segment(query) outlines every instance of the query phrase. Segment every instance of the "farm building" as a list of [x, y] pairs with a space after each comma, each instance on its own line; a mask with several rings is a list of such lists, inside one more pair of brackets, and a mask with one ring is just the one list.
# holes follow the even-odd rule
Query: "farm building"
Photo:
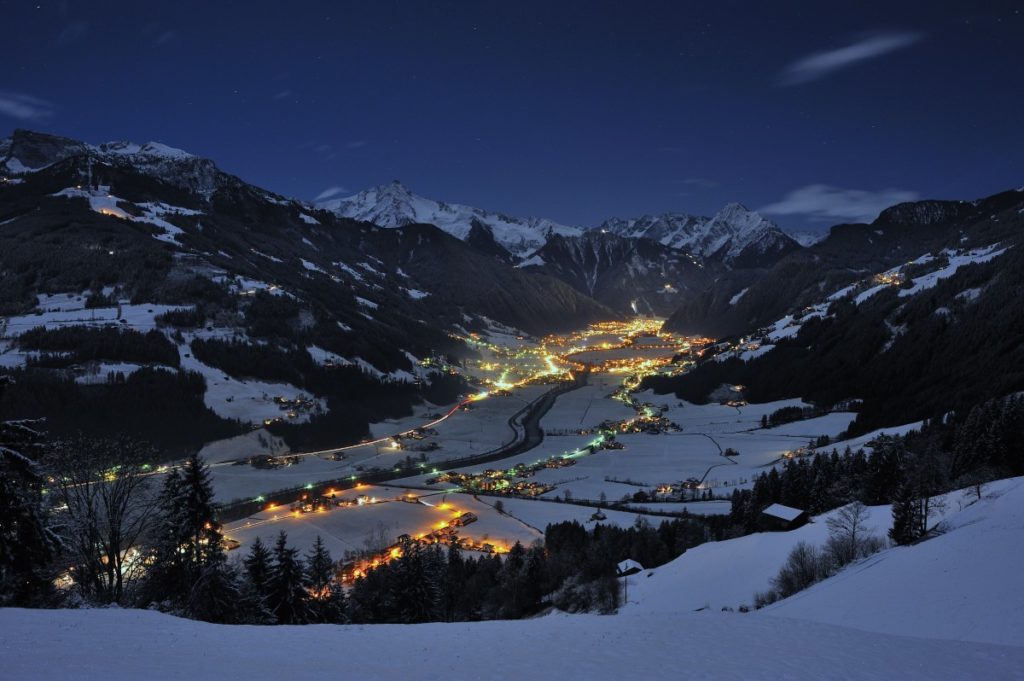
[[763, 510], [758, 520], [759, 528], [763, 531], [787, 531], [795, 529], [807, 523], [809, 518], [806, 511], [775, 503]]

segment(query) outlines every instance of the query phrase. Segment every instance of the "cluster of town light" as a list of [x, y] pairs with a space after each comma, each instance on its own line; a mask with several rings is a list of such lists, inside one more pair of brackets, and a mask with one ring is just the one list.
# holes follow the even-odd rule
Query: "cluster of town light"
[[[613, 433], [673, 428], [651, 405], [638, 403], [630, 393], [638, 388], [644, 377], [690, 361], [673, 364], [672, 359], [682, 354], [699, 355], [711, 339], [678, 336], [662, 331], [662, 320], [638, 318], [630, 321], [601, 322], [573, 334], [547, 336], [536, 346], [525, 345], [513, 348], [491, 343], [475, 333], [455, 337], [472, 347], [489, 351], [494, 358], [477, 362], [474, 368], [491, 376], [479, 377], [485, 389], [466, 397], [462, 405], [529, 385], [573, 379], [573, 372], [584, 371], [624, 374], [621, 385], [612, 396], [637, 410], [637, 417], [620, 422], [604, 424], [606, 428], [595, 440], [582, 448], [529, 465], [523, 464], [508, 470], [488, 470], [478, 474], [457, 476], [462, 487], [484, 491], [525, 495], [534, 495], [548, 491], [549, 486], [509, 478], [527, 478], [538, 469], [572, 465], [576, 458], [592, 454], [601, 449], [618, 449], [622, 446], [615, 442]], [[343, 580], [349, 581], [365, 575], [367, 571], [401, 557], [403, 545], [412, 542], [427, 544], [455, 542], [467, 549], [498, 553], [508, 552], [508, 548], [492, 542], [481, 544], [458, 537], [457, 528], [475, 520], [476, 516], [452, 508], [448, 501], [433, 507], [451, 514], [450, 519], [438, 521], [429, 529], [413, 535], [403, 535], [399, 541], [376, 554], [348, 564], [342, 571]], [[283, 514], [276, 513], [260, 521], [247, 521], [247, 528], [311, 512], [327, 512], [327, 505], [311, 502], [307, 497]], [[625, 348], [645, 351], [646, 357], [607, 358], [599, 362], [581, 362], [573, 356], [585, 352], [618, 350]], [[459, 369], [438, 358], [427, 358], [421, 364], [452, 374], [460, 373]], [[363, 494], [335, 505], [357, 505], [378, 503], [376, 498]], [[403, 434], [373, 441], [386, 443], [388, 449], [401, 451]], [[264, 509], [272, 514], [280, 507], [272, 502]], [[614, 338], [592, 342], [595, 337]], [[427, 482], [439, 482], [446, 474]], [[413, 503], [422, 502], [411, 494]], [[333, 489], [326, 496], [333, 497]]]

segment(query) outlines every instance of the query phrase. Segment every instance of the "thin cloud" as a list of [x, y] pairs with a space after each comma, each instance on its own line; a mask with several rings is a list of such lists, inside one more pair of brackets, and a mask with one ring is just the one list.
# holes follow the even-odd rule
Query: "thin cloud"
[[273, 95], [271, 99], [279, 101], [287, 99], [291, 97], [292, 93], [290, 90], [286, 89], [281, 91], [280, 91]]
[[349, 193], [349, 190], [340, 186], [332, 186], [323, 191], [315, 197], [314, 201], [323, 201], [339, 195]]
[[789, 65], [780, 75], [780, 84], [784, 86], [792, 86], [806, 83], [826, 77], [837, 71], [850, 67], [864, 61], [880, 57], [886, 54], [911, 46], [924, 38], [924, 34], [919, 32], [885, 32], [872, 35], [842, 47], [826, 51], [811, 54]]
[[873, 191], [840, 188], [823, 184], [812, 184], [791, 191], [780, 201], [759, 208], [758, 212], [776, 215], [801, 215], [815, 221], [872, 222], [882, 210], [899, 203], [917, 200], [919, 196], [917, 192], [899, 189], [888, 189]]
[[364, 147], [369, 144], [369, 140], [355, 140], [346, 144], [346, 149], [356, 149]]
[[47, 101], [27, 94], [0, 90], [0, 114], [21, 120], [32, 121], [42, 120], [51, 117], [54, 112], [53, 105]]

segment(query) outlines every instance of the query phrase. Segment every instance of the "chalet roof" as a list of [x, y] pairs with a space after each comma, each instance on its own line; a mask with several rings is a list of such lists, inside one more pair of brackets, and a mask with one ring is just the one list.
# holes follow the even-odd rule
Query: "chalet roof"
[[775, 503], [765, 509], [762, 513], [766, 515], [781, 519], [787, 521], [792, 521], [798, 518], [805, 511]]
[[618, 574], [622, 575], [635, 573], [644, 570], [643, 566], [633, 559], [626, 559], [618, 563], [617, 568]]

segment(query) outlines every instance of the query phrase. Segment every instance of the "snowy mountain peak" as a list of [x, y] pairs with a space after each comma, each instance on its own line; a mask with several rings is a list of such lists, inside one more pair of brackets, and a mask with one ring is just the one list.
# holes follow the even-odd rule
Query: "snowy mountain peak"
[[432, 224], [460, 239], [467, 240], [473, 230], [487, 229], [492, 233], [495, 241], [512, 254], [524, 256], [541, 247], [552, 233], [570, 236], [582, 234], [582, 230], [540, 218], [520, 218], [468, 206], [437, 201], [414, 194], [400, 181], [396, 180], [387, 184], [376, 186], [349, 197], [321, 202], [318, 207], [331, 211], [340, 216], [373, 223], [383, 227], [394, 228], [416, 223]]
[[718, 260], [729, 266], [759, 266], [768, 264], [800, 246], [774, 223], [739, 203], [726, 204], [714, 217], [697, 216], [681, 213], [669, 213], [632, 219], [611, 219], [599, 226], [599, 230], [633, 238], [643, 237], [657, 241], [661, 244], [689, 252], [702, 258]]
[[68, 138], [26, 130], [18, 129], [8, 138], [0, 140], [0, 170], [15, 175], [34, 172], [70, 158], [85, 157], [113, 166], [130, 167], [146, 174], [209, 197], [217, 188], [237, 179], [222, 173], [213, 162], [159, 142], [152, 141], [142, 144], [122, 140], [95, 145]]
[[721, 209], [718, 214], [720, 216], [739, 216], [751, 213], [752, 212], [739, 202], [730, 202]]
[[116, 141], [98, 145], [95, 149], [102, 153], [123, 155], [130, 156], [135, 155], [155, 157], [170, 159], [191, 159], [197, 157], [180, 149], [174, 148], [159, 142], [151, 141], [142, 145], [128, 141]]
[[9, 171], [16, 173], [34, 171], [73, 156], [92, 155], [100, 160], [125, 159], [131, 161], [190, 161], [198, 158], [184, 151], [159, 142], [152, 141], [142, 144], [124, 140], [95, 145], [68, 138], [26, 130], [18, 129], [8, 138], [0, 141], [0, 157]]

